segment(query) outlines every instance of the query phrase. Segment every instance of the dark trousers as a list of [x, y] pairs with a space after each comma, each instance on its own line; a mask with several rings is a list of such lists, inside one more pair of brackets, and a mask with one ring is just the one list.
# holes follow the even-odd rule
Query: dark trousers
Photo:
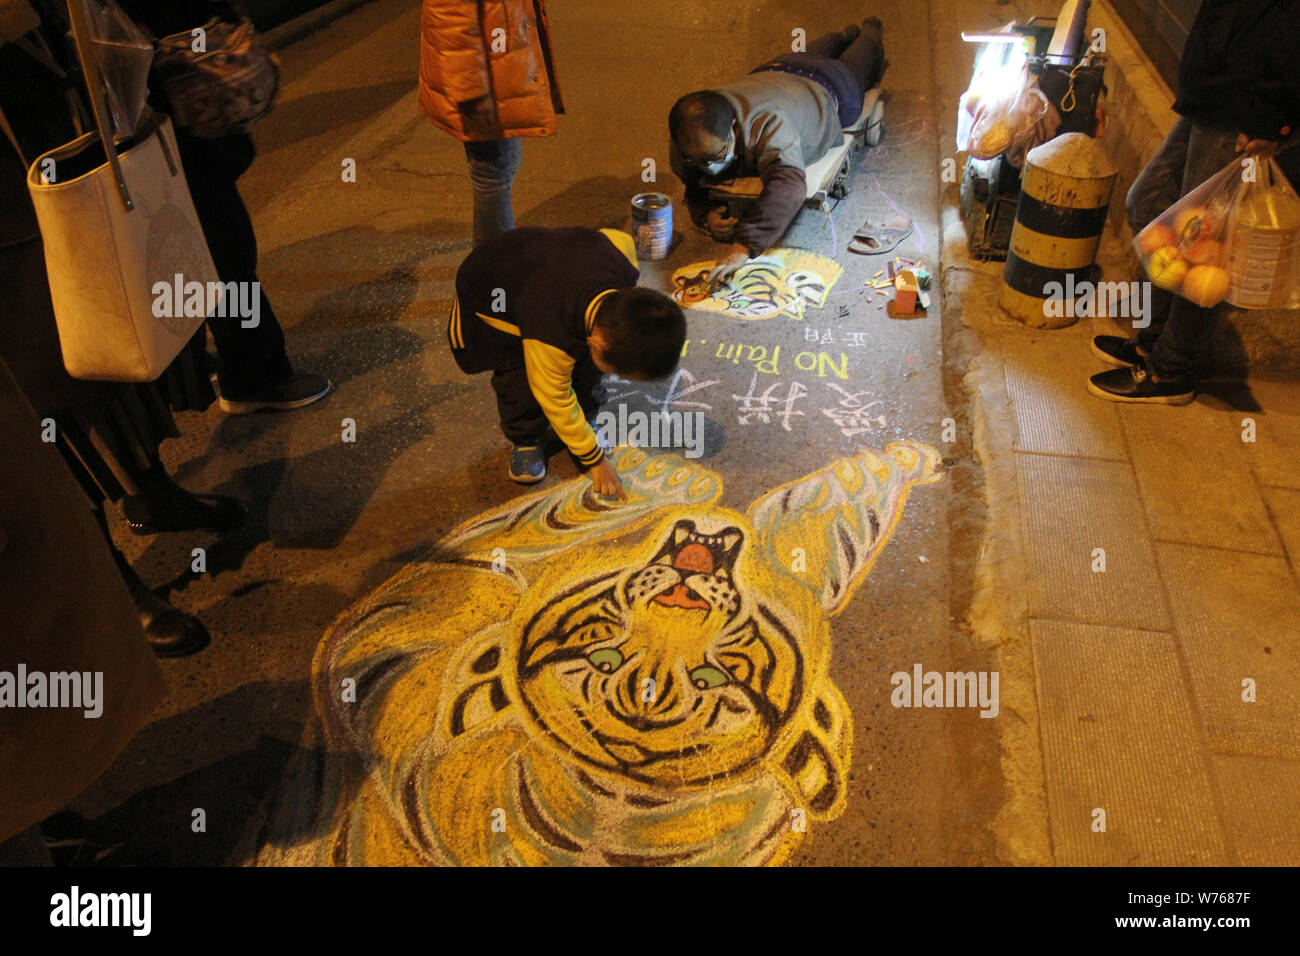
[[[493, 372], [491, 383], [496, 394], [502, 432], [513, 445], [535, 445], [541, 443], [549, 427], [549, 422], [530, 389], [524, 366], [519, 366]], [[586, 419], [591, 420], [599, 412], [600, 402], [598, 396], [601, 373], [588, 356], [576, 364], [572, 377], [573, 389]]]
[[[256, 281], [257, 245], [252, 221], [236, 185], [237, 180], [253, 161], [252, 139], [244, 134], [210, 141], [176, 130], [178, 146], [197, 214], [221, 282], [251, 283]], [[284, 335], [265, 292], [260, 293], [258, 325], [246, 329], [237, 310], [226, 308], [224, 316], [210, 316], [207, 322], [220, 356], [219, 384], [224, 397], [237, 398], [287, 380], [293, 373], [285, 348]]]
[[843, 30], [833, 31], [815, 39], [807, 45], [806, 53], [836, 61], [846, 67], [860, 86], [859, 103], [866, 92], [879, 82], [885, 66], [883, 39], [881, 29], [873, 23], [864, 23], [857, 37], [850, 41], [848, 34]]
[[817, 77], [834, 92], [838, 105], [839, 118], [842, 126], [851, 126], [860, 114], [865, 93], [879, 84], [886, 67], [882, 31], [875, 21], [864, 23], [858, 36], [853, 38], [843, 30], [833, 31], [808, 42], [805, 52], [780, 55], [764, 65], [758, 70], [776, 68]]

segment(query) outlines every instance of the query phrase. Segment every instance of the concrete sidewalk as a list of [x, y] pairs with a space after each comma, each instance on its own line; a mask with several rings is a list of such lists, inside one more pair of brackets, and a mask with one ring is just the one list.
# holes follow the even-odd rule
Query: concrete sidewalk
[[[999, 647], [1004, 689], [1003, 766], [1009, 797], [996, 824], [1002, 848], [1012, 862], [1125, 865], [1300, 865], [1300, 458], [1300, 386], [1295, 381], [1212, 384], [1188, 407], [1117, 406], [1087, 394], [1086, 376], [1105, 368], [1088, 351], [1091, 335], [1127, 332], [1111, 319], [1091, 318], [1059, 331], [1032, 331], [1009, 318], [997, 305], [1002, 263], [978, 264], [968, 257], [953, 184], [945, 199], [942, 269], [947, 359], [952, 387], [965, 390], [972, 404], [969, 423], [985, 486], [982, 548], [971, 622], [976, 637]], [[959, 64], [939, 79], [939, 101], [954, 104], [969, 75], [957, 73], [972, 55], [953, 31], [935, 35], [936, 63]], [[1108, 230], [1099, 260], [1106, 280], [1130, 280], [1128, 238]], [[941, 154], [952, 150], [955, 109], [940, 113]], [[960, 26], [975, 30], [989, 25], [967, 14]]]

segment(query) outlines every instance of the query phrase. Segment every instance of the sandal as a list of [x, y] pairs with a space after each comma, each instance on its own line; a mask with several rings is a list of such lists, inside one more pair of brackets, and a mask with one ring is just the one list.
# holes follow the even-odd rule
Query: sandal
[[879, 222], [868, 220], [855, 232], [848, 248], [851, 252], [866, 255], [884, 254], [891, 251], [897, 247], [901, 241], [911, 234], [913, 227], [912, 221], [906, 217], [897, 215]]

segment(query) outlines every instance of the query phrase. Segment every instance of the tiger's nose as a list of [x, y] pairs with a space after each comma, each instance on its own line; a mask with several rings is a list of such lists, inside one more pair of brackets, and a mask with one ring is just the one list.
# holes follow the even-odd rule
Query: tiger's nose
[[651, 729], [673, 719], [681, 701], [680, 680], [669, 670], [644, 670], [636, 667], [618, 684], [614, 700], [610, 701], [611, 709], [617, 717], [637, 729], [644, 730]]

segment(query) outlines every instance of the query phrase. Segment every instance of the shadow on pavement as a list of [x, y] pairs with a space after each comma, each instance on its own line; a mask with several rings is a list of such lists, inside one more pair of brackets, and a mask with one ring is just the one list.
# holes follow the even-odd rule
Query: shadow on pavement
[[[222, 865], [230, 862], [248, 836], [249, 820], [256, 817], [283, 777], [288, 764], [300, 748], [275, 734], [298, 741], [304, 716], [311, 707], [308, 682], [304, 680], [248, 683], [221, 697], [144, 727], [115, 765], [147, 764], [153, 780], [178, 772], [176, 776], [140, 790], [108, 812], [87, 822], [87, 838], [102, 848], [94, 865]], [[246, 727], [259, 735], [254, 739], [232, 742], [231, 735]], [[203, 810], [205, 831], [195, 832], [196, 810]]]

